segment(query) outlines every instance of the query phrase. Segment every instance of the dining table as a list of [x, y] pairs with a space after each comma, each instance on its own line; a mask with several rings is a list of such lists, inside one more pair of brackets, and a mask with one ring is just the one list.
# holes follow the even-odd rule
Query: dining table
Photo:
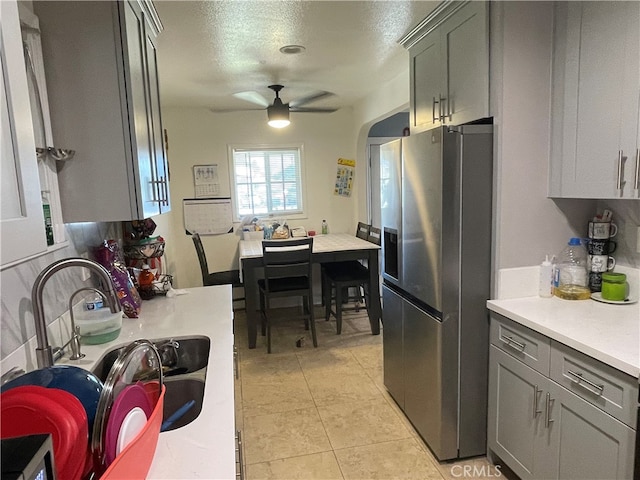
[[[380, 332], [381, 315], [379, 261], [380, 246], [368, 241], [346, 233], [330, 233], [313, 236], [312, 263], [317, 264], [355, 260], [366, 260], [368, 268], [371, 292], [377, 292], [369, 296], [367, 311], [372, 334], [377, 336]], [[239, 254], [240, 270], [245, 291], [245, 302], [249, 348], [256, 348], [257, 330], [260, 317], [259, 311], [258, 280], [262, 274], [263, 266], [262, 255], [262, 240], [240, 240], [239, 245]]]

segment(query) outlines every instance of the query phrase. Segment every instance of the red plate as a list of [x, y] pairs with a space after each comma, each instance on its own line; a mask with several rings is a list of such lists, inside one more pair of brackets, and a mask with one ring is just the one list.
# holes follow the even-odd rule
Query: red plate
[[149, 400], [145, 389], [142, 383], [139, 382], [135, 384], [126, 386], [117, 397], [110, 412], [106, 427], [105, 440], [105, 454], [106, 464], [109, 465], [115, 458], [118, 438], [122, 424], [126, 417], [133, 408], [140, 407], [148, 419], [153, 411], [153, 407]]
[[2, 438], [42, 433], [48, 433], [52, 435], [56, 468], [59, 478], [66, 479], [79, 479], [84, 470], [86, 455], [78, 455], [78, 451], [85, 452], [87, 447], [88, 431], [86, 412], [78, 399], [71, 394], [65, 391], [33, 386], [20, 386], [0, 394], [0, 434]]

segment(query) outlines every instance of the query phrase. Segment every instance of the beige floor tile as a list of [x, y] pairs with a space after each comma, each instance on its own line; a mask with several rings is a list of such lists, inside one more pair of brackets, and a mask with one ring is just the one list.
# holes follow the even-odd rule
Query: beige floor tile
[[264, 378], [279, 375], [302, 374], [302, 370], [295, 354], [291, 353], [279, 355], [268, 355], [264, 352], [261, 356], [241, 357], [240, 362], [240, 376], [243, 384], [254, 382], [264, 383]]
[[316, 453], [330, 451], [331, 447], [320, 418], [315, 408], [310, 408], [282, 413], [254, 416], [245, 416], [244, 423], [244, 443], [246, 464], [251, 464]]
[[411, 437], [411, 433], [406, 429], [396, 413], [381, 396], [375, 400], [364, 402], [340, 404], [336, 404], [324, 407], [318, 407], [318, 411], [322, 420], [333, 449], [338, 449], [371, 444]]
[[303, 372], [307, 378], [314, 375], [321, 375], [346, 373], [351, 374], [363, 374], [364, 370], [360, 364], [349, 349], [330, 348], [316, 351], [306, 352], [301, 352], [297, 355], [299, 363]]
[[263, 383], [251, 382], [244, 384], [242, 389], [244, 414], [245, 417], [296, 410], [315, 407], [309, 388], [302, 374], [298, 375], [277, 375], [265, 378]]
[[247, 467], [247, 480], [343, 480], [343, 477], [333, 452], [321, 452], [321, 453], [277, 460], [249, 465]]
[[380, 397], [380, 392], [374, 383], [367, 375], [362, 372], [358, 373], [336, 373], [332, 370], [325, 374], [305, 375], [312, 396], [317, 406], [325, 406], [335, 404], [354, 402], [364, 402]]
[[437, 468], [424, 454], [413, 439], [403, 439], [394, 441], [343, 449], [335, 451], [337, 459], [344, 476], [345, 480], [368, 479], [366, 480], [398, 479], [419, 480], [417, 479], [442, 480], [442, 476]]

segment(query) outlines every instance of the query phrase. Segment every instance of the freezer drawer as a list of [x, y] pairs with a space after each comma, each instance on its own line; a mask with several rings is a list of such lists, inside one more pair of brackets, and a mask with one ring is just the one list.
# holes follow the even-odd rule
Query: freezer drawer
[[402, 315], [402, 300], [400, 296], [387, 287], [383, 285], [382, 289], [383, 309], [384, 340], [383, 345], [383, 362], [384, 382], [385, 386], [390, 394], [404, 411], [404, 387], [403, 360], [403, 338]]

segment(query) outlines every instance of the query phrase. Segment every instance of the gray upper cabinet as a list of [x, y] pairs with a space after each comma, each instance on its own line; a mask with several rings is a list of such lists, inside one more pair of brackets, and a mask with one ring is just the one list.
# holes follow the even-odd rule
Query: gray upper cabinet
[[27, 82], [17, 3], [13, 1], [1, 1], [0, 6], [0, 124], [1, 128], [0, 157], [0, 189], [2, 193], [2, 201], [0, 205], [0, 227], [3, 232], [0, 253], [0, 268], [4, 267], [47, 250], [43, 211]]
[[488, 2], [476, 2], [455, 1], [445, 2], [400, 41], [410, 52], [410, 78], [411, 132], [415, 133], [443, 124], [460, 124], [489, 116], [489, 53]]
[[551, 155], [549, 197], [610, 199], [619, 198], [639, 198], [638, 189], [640, 170], [640, 106], [640, 2], [558, 2], [555, 6], [552, 112]]
[[146, 218], [170, 211], [167, 161], [161, 121], [155, 43], [156, 36], [162, 29], [152, 2], [96, 2], [34, 2], [34, 9], [40, 20], [53, 130], [55, 140], [76, 150], [75, 158], [61, 167], [58, 174], [64, 222], [95, 221], [120, 221]]

